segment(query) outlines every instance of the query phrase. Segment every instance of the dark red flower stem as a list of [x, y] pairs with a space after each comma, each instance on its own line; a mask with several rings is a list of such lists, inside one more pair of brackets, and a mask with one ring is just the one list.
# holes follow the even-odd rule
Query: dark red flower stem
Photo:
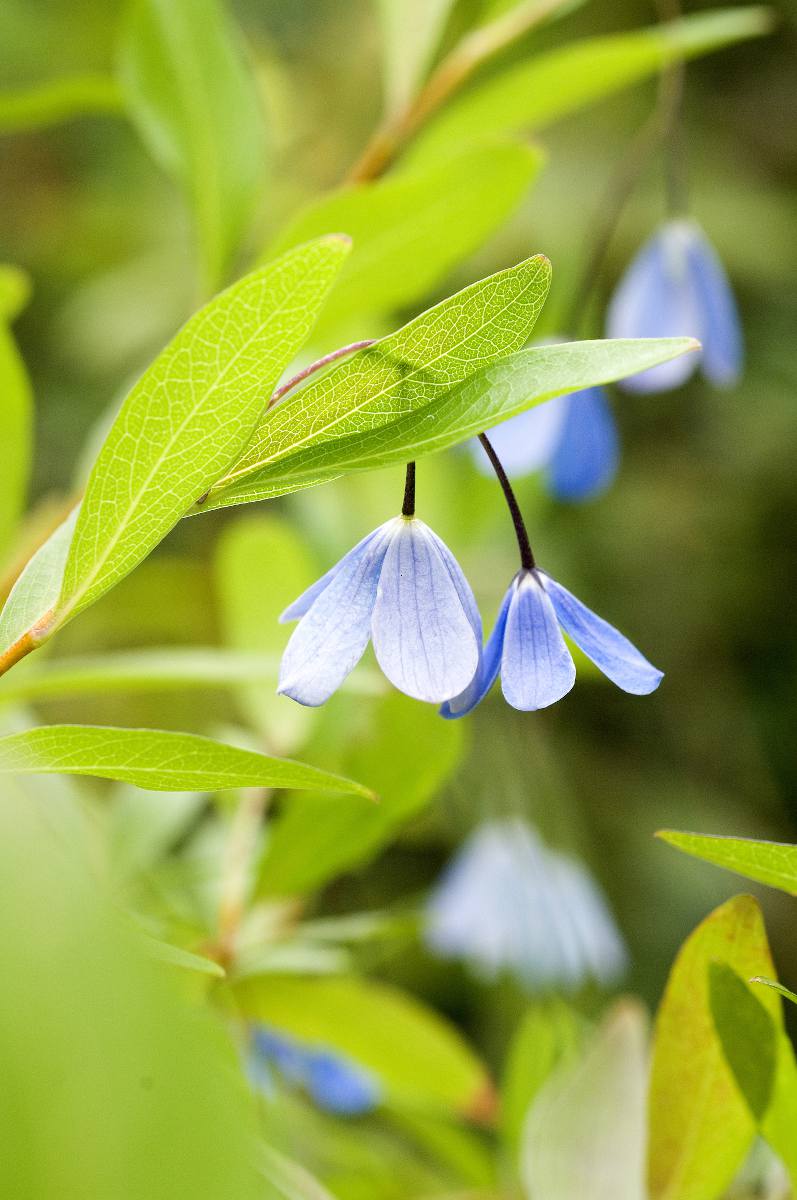
[[368, 339], [349, 344], [333, 351], [312, 363], [282, 385], [273, 393], [268, 404], [269, 408], [278, 402], [284, 395], [313, 374], [341, 358], [356, 351], [370, 347], [374, 344], [374, 339]]

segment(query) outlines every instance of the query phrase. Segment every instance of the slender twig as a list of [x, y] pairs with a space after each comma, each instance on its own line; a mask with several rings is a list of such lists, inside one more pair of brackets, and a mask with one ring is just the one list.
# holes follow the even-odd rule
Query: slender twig
[[402, 515], [407, 518], [413, 517], [415, 513], [415, 484], [416, 476], [415, 461], [407, 463], [406, 469], [405, 488], [402, 509]]
[[477, 437], [485, 450], [502, 488], [512, 519], [518, 544], [522, 570], [532, 570], [536, 565], [526, 527], [514, 491], [503, 467], [490, 441], [485, 433], [481, 433]]
[[489, 24], [464, 37], [434, 71], [425, 85], [404, 110], [387, 118], [378, 128], [348, 176], [347, 182], [362, 182], [379, 177], [391, 163], [403, 146], [444, 102], [465, 83], [484, 62], [550, 16], [561, 6], [563, 0], [525, 0]]
[[616, 171], [612, 174], [598, 208], [599, 218], [590, 225], [591, 233], [584, 267], [577, 283], [562, 327], [570, 334], [577, 333], [596, 282], [600, 276], [608, 251], [625, 207], [637, 185], [652, 154], [661, 142], [665, 131], [658, 106], [654, 112], [637, 132]]
[[267, 407], [272, 408], [288, 392], [313, 374], [341, 358], [356, 351], [370, 347], [374, 344], [375, 339], [366, 339], [338, 348], [312, 363], [282, 385], [272, 394]]
[[[678, 138], [672, 131], [678, 127], [683, 85], [683, 62], [662, 73], [655, 109], [633, 138], [624, 157], [611, 176], [598, 208], [598, 217], [591, 225], [590, 246], [582, 273], [576, 286], [563, 325], [568, 332], [574, 334], [578, 331], [595, 284], [599, 278], [609, 249], [624, 209], [653, 154], [667, 138]], [[668, 174], [668, 208], [671, 213], [683, 211], [684, 195], [682, 175], [674, 170], [674, 160], [671, 156], [671, 168]], [[667, 19], [676, 19], [680, 15], [677, 0], [671, 0], [676, 15]], [[670, 0], [661, 0], [662, 4], [667, 5]]]
[[[668, 213], [672, 217], [681, 216], [687, 209], [686, 153], [682, 121], [682, 114], [685, 83], [685, 63], [683, 57], [678, 57], [668, 66], [662, 77], [663, 104], [669, 114], [667, 133], [667, 152], [665, 168], [665, 180]], [[666, 25], [678, 21], [682, 16], [681, 0], [655, 0], [660, 21]]]

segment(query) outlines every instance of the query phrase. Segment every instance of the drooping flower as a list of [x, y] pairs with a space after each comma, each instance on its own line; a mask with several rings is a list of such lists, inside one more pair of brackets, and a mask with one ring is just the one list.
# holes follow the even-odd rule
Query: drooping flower
[[252, 1039], [254, 1078], [261, 1086], [269, 1086], [270, 1078], [263, 1068], [274, 1068], [286, 1082], [304, 1090], [321, 1109], [338, 1115], [355, 1116], [372, 1111], [380, 1102], [380, 1089], [377, 1081], [370, 1073], [341, 1055], [322, 1047], [308, 1046], [298, 1040], [259, 1024], [254, 1030]]
[[670, 390], [684, 383], [700, 365], [704, 376], [716, 386], [731, 386], [737, 379], [742, 367], [743, 341], [735, 300], [727, 277], [718, 256], [703, 232], [693, 220], [677, 219], [665, 223], [641, 249], [621, 280], [609, 306], [607, 317], [607, 336], [611, 338], [631, 338], [693, 336], [702, 343], [701, 355], [684, 355], [629, 377], [619, 385], [627, 390], [644, 393]]
[[417, 518], [401, 516], [387, 522], [368, 535], [282, 614], [281, 621], [300, 620], [285, 649], [281, 664], [278, 691], [307, 706], [322, 705], [340, 685], [361, 658], [371, 638], [381, 670], [398, 689], [415, 698], [437, 704], [456, 695], [466, 687], [478, 668], [481, 645], [481, 622], [473, 594], [453, 555], [431, 529]]
[[485, 647], [476, 676], [461, 694], [441, 707], [441, 714], [449, 719], [465, 716], [483, 699], [500, 673], [503, 693], [508, 703], [518, 710], [531, 711], [550, 706], [571, 690], [575, 681], [575, 666], [562, 634], [562, 628], [604, 674], [624, 691], [638, 695], [648, 694], [657, 688], [663, 676], [620, 632], [590, 610], [568, 591], [538, 567], [520, 570], [513, 580], [504, 598], [492, 633]]
[[[549, 400], [494, 427], [490, 432], [490, 439], [509, 477], [520, 477], [544, 468], [547, 487], [556, 499], [574, 502], [583, 501], [601, 493], [610, 485], [616, 474], [619, 456], [619, 442], [616, 423], [604, 389], [600, 387], [592, 387]], [[473, 455], [478, 469], [486, 474], [491, 470], [488, 459], [478, 442], [473, 442]]]
[[532, 828], [520, 818], [487, 821], [469, 837], [447, 869], [430, 900], [426, 911], [425, 940], [431, 951], [442, 958], [464, 959], [478, 976], [491, 982], [505, 972], [513, 975], [530, 990], [553, 988], [573, 990], [591, 978], [608, 985], [620, 976], [626, 964], [625, 946], [600, 890], [580, 861], [547, 848]]

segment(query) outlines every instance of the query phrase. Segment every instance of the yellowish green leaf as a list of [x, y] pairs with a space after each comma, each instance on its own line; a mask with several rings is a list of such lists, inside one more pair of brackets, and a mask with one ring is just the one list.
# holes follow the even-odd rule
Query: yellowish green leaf
[[329, 978], [273, 977], [245, 979], [234, 986], [236, 1002], [243, 1015], [311, 1043], [337, 1050], [374, 1073], [392, 1102], [469, 1112], [478, 1109], [490, 1087], [484, 1068], [454, 1027], [433, 1011], [405, 993], [383, 984], [350, 977]]
[[452, 153], [463, 146], [490, 138], [541, 129], [565, 116], [652, 75], [680, 58], [692, 58], [740, 41], [767, 33], [772, 27], [771, 9], [755, 6], [703, 12], [641, 30], [584, 39], [561, 46], [535, 57], [524, 58], [453, 102], [424, 130], [411, 152], [412, 161], [425, 161]]
[[[675, 960], [656, 1021], [649, 1104], [648, 1182], [651, 1200], [716, 1200], [732, 1179], [755, 1135], [756, 1125], [725, 1058], [712, 1013], [708, 974], [712, 963], [725, 964], [745, 980], [756, 974], [772, 974], [772, 963], [760, 909], [752, 896], [737, 896], [710, 914], [687, 940]], [[778, 1020], [779, 1000], [774, 994], [762, 1001], [768, 1013]]]
[[275, 262], [245, 277], [195, 315], [148, 369], [125, 400], [93, 468], [80, 509], [53, 624], [60, 625], [93, 602], [128, 573], [155, 547], [192, 505], [235, 462], [266, 407], [276, 381], [305, 340], [350, 246], [347, 239], [331, 236], [290, 251]]

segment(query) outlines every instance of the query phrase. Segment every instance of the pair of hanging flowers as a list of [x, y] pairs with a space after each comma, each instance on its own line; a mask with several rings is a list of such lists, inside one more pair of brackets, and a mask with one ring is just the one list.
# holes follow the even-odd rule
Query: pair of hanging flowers
[[[409, 463], [402, 514], [375, 529], [283, 613], [282, 621], [299, 621], [283, 656], [278, 690], [303, 705], [321, 706], [347, 678], [372, 640], [377, 661], [391, 683], [411, 697], [440, 705], [441, 715], [452, 720], [473, 711], [500, 676], [504, 698], [517, 710], [534, 711], [555, 703], [573, 688], [576, 671], [563, 631], [608, 678], [628, 694], [643, 695], [656, 690], [663, 676], [624, 635], [592, 611], [537, 565], [508, 475], [545, 466], [553, 493], [563, 499], [582, 500], [609, 486], [619, 461], [617, 432], [605, 392], [595, 387], [557, 398], [500, 425], [489, 440], [481, 434], [477, 462], [495, 471], [507, 499], [518, 542], [521, 565], [506, 591], [492, 632], [484, 645], [480, 615], [470, 586], [450, 550], [415, 513], [415, 466]], [[735, 382], [741, 367], [742, 339], [732, 291], [715, 251], [695, 222], [680, 219], [668, 221], [637, 255], [619, 285], [608, 309], [608, 334], [615, 338], [691, 335], [703, 342], [700, 362], [706, 379], [721, 387]], [[624, 380], [622, 386], [632, 392], [662, 391], [682, 384], [696, 367], [693, 356], [676, 359]]]
[[536, 565], [511, 487], [496, 458], [496, 465], [515, 523], [521, 558], [520, 570], [511, 581], [492, 634], [483, 648], [481, 618], [472, 590], [452, 553], [430, 528], [414, 515], [414, 464], [410, 466], [403, 514], [377, 527], [283, 613], [282, 621], [300, 620], [282, 658], [278, 691], [309, 707], [323, 704], [345, 680], [372, 640], [377, 661], [392, 685], [413, 698], [442, 705], [441, 714], [449, 719], [464, 716], [483, 700], [500, 672], [504, 697], [515, 708], [528, 711], [547, 707], [563, 697], [575, 683], [575, 667], [562, 633], [563, 628], [590, 659], [624, 691], [643, 695], [655, 689], [663, 677], [623, 635], [589, 609]]

